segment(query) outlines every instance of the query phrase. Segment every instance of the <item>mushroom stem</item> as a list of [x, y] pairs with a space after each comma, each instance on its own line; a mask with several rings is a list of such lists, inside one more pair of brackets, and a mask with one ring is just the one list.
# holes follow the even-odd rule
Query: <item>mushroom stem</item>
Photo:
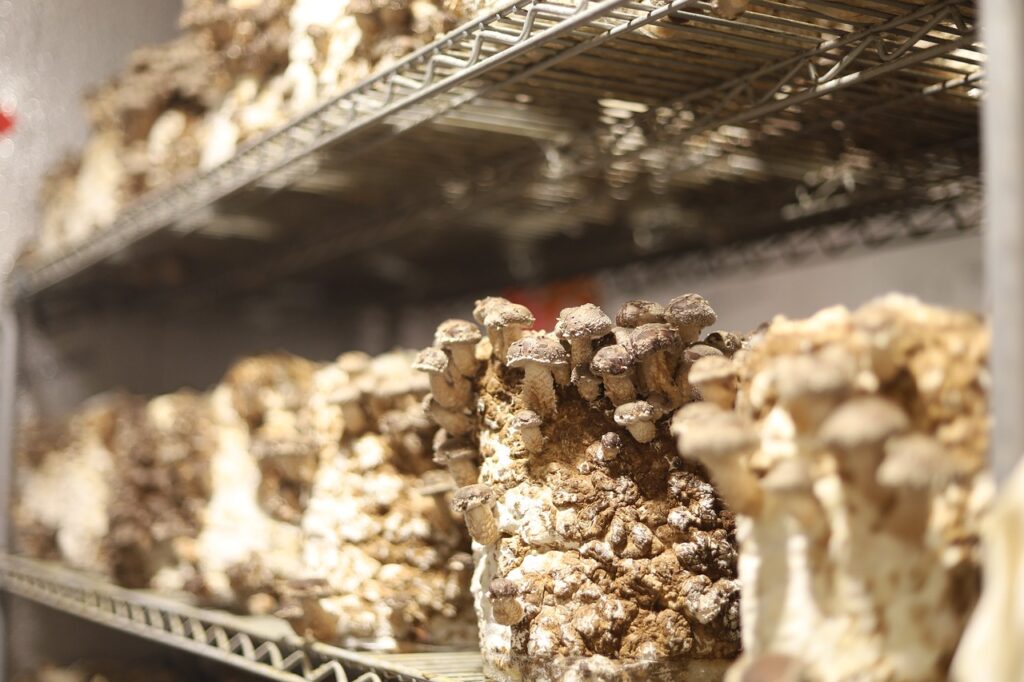
[[471, 345], [461, 344], [449, 346], [448, 350], [451, 355], [452, 363], [459, 374], [465, 377], [471, 377], [476, 374], [478, 366], [478, 362], [475, 355], [475, 348]]
[[591, 338], [569, 338], [571, 366], [574, 368], [579, 367], [590, 363], [593, 357], [593, 350]]
[[604, 383], [605, 393], [614, 406], [616, 406], [633, 401], [636, 397], [636, 393], [634, 385], [631, 379], [628, 375], [614, 376], [609, 375], [604, 377]]
[[601, 389], [601, 383], [599, 379], [593, 375], [586, 365], [579, 365], [573, 371], [573, 382], [576, 386], [582, 398], [590, 403], [596, 400], [600, 397]]
[[673, 403], [678, 402], [682, 397], [680, 389], [673, 380], [673, 374], [670, 370], [666, 352], [657, 352], [640, 362], [641, 377], [648, 394], [653, 393], [661, 393]]
[[647, 443], [653, 440], [656, 435], [656, 428], [654, 422], [642, 421], [638, 421], [625, 426], [633, 438], [640, 443]]
[[520, 429], [520, 436], [527, 451], [531, 453], [538, 453], [543, 449], [544, 439], [539, 426], [528, 426]]
[[453, 509], [463, 513], [470, 536], [477, 542], [483, 545], [490, 545], [495, 543], [499, 537], [496, 519], [490, 506], [493, 496], [491, 489], [485, 485], [477, 484], [460, 488], [453, 497], [452, 504]]
[[443, 407], [451, 409], [468, 406], [472, 398], [470, 382], [460, 374], [451, 375], [447, 372], [429, 373], [430, 386], [435, 398]]
[[557, 397], [551, 372], [542, 366], [531, 363], [524, 366], [523, 400], [529, 407], [543, 416], [548, 417], [553, 416], [557, 410]]
[[488, 595], [490, 597], [492, 614], [497, 624], [509, 626], [519, 623], [525, 616], [525, 611], [517, 596], [517, 591], [514, 583], [502, 578], [495, 578], [491, 583]]
[[425, 410], [431, 419], [453, 436], [461, 436], [470, 433], [475, 427], [475, 418], [461, 410], [451, 410], [444, 407], [428, 395], [425, 406]]

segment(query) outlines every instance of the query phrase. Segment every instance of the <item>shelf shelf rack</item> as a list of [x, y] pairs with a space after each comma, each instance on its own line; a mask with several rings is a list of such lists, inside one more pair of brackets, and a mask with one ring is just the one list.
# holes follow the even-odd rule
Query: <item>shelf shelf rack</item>
[[[588, 207], [581, 226], [614, 224], [624, 208], [623, 193], [655, 192], [714, 216], [705, 232], [741, 231], [744, 215], [720, 213], [736, 193], [765, 186], [762, 215], [776, 216], [809, 173], [849, 158], [875, 173], [858, 181], [870, 196], [878, 187], [904, 193], [908, 178], [888, 173], [889, 159], [977, 141], [977, 101], [984, 79], [984, 56], [976, 46], [974, 0], [752, 0], [747, 13], [734, 22], [714, 17], [706, 0], [676, 0], [660, 5], [648, 0], [521, 0], [460, 28], [381, 73], [248, 146], [223, 165], [128, 205], [116, 222], [85, 243], [23, 267], [16, 276], [16, 295], [23, 301], [47, 292], [76, 275], [92, 271], [102, 284], [127, 263], [173, 250], [186, 233], [201, 236], [209, 225], [241, 216], [283, 229], [270, 245], [205, 240], [189, 250], [189, 287], [168, 287], [205, 291], [255, 290], [280, 278], [315, 272], [334, 260], [381, 245], [399, 246], [413, 234], [419, 245], [407, 255], [412, 261], [430, 261], [439, 243], [488, 238], [497, 245], [527, 241], [537, 245], [579, 227], [551, 219], [566, 201]], [[547, 217], [528, 232], [509, 214], [511, 206], [522, 215]], [[139, 256], [133, 251], [145, 238], [168, 237]], [[963, 176], [977, 175], [976, 153], [971, 161], [955, 170]], [[608, 252], [630, 248], [627, 229], [625, 241], [608, 243]], [[747, 228], [779, 230], [773, 219]], [[478, 241], [468, 253], [487, 251]]]
[[244, 670], [264, 678], [283, 682], [482, 682], [480, 656], [474, 652], [383, 654], [350, 651], [315, 642], [305, 642], [295, 636], [284, 622], [276, 619], [245, 617], [194, 607], [165, 596], [116, 587], [91, 576], [45, 562], [5, 554], [0, 556], [0, 588], [9, 593], [93, 622]]

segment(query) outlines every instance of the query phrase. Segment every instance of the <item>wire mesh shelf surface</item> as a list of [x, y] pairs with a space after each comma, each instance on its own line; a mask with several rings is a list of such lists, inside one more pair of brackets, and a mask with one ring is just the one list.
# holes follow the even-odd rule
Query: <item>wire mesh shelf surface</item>
[[266, 678], [286, 682], [414, 682], [418, 681], [459, 682], [482, 681], [479, 654], [474, 652], [375, 654], [350, 651], [320, 643], [306, 642], [294, 636], [283, 621], [267, 618], [250, 618], [194, 607], [164, 596], [116, 587], [94, 577], [48, 563], [9, 555], [0, 555], [0, 587], [7, 592], [67, 613], [171, 647], [218, 661]]
[[[419, 271], [464, 272], [456, 290], [484, 271], [517, 280], [556, 276], [573, 266], [558, 257], [567, 241], [600, 240], [604, 252], [637, 257], [652, 249], [679, 250], [782, 230], [801, 220], [845, 218], [882, 201], [927, 202], [933, 184], [977, 175], [977, 101], [984, 82], [984, 56], [977, 45], [973, 0], [753, 0], [739, 20], [719, 19], [705, 0], [555, 0], [521, 0], [461, 28], [344, 94], [249, 146], [224, 165], [127, 206], [114, 224], [78, 247], [20, 270], [16, 290], [25, 299], [86, 271], [107, 297], [140, 291], [250, 292], [282, 278], [299, 276], [354, 293], [424, 291]], [[648, 235], [651, 214], [668, 225], [669, 241], [662, 244]], [[265, 227], [258, 238], [236, 236], [239, 224]], [[387, 259], [362, 257], [370, 249], [387, 245]]]

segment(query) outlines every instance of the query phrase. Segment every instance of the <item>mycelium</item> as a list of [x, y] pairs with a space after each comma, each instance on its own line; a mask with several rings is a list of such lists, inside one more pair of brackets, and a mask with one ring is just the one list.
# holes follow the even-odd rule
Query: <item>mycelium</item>
[[[663, 309], [652, 303], [632, 301], [616, 316], [619, 328], [595, 305], [563, 310], [557, 335], [527, 329], [532, 316], [520, 306], [492, 297], [478, 302], [474, 315], [488, 333], [475, 357], [484, 360], [470, 377], [474, 399], [462, 408], [458, 437], [480, 456], [478, 481], [461, 480], [452, 501], [453, 512], [462, 515], [473, 537], [476, 567], [473, 585], [486, 673], [498, 679], [646, 679], [654, 669], [692, 680], [717, 679], [739, 648], [739, 609], [731, 519], [700, 467], [675, 454], [666, 425], [671, 407], [693, 398], [673, 384], [686, 347], [675, 328], [663, 323]], [[437, 462], [449, 462], [448, 434], [441, 433]], [[578, 377], [593, 377], [598, 390], [583, 386]]]
[[[730, 672], [729, 680], [796, 679], [812, 681], [945, 680], [949, 663], [978, 591], [977, 521], [990, 489], [983, 467], [989, 421], [985, 393], [988, 332], [976, 316], [929, 307], [909, 298], [889, 295], [852, 312], [833, 307], [801, 322], [778, 317], [732, 358], [740, 384], [734, 413], [722, 394], [713, 406], [687, 405], [674, 416], [673, 427], [681, 454], [705, 465], [727, 504], [737, 513], [743, 617], [743, 656]], [[691, 382], [704, 390], [715, 375], [703, 359], [693, 364]]]

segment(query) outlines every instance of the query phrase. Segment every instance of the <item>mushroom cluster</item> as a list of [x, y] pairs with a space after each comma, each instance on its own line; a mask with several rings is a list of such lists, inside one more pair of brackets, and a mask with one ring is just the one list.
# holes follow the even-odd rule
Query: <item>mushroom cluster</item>
[[[946, 680], [948, 665], [978, 593], [978, 518], [991, 492], [984, 466], [989, 421], [986, 398], [988, 332], [976, 316], [928, 307], [913, 299], [892, 295], [867, 304], [854, 312], [832, 307], [800, 322], [778, 317], [733, 356], [740, 385], [733, 410], [722, 399], [684, 406], [671, 423], [681, 455], [705, 466], [727, 505], [736, 512], [743, 619], [743, 655], [729, 675], [732, 680], [764, 679], [762, 670], [786, 669], [787, 678], [819, 681]], [[717, 381], [718, 370], [704, 359], [691, 367], [690, 382]]]
[[[451, 320], [439, 326], [433, 347], [421, 352], [417, 365], [431, 376], [432, 394], [426, 402], [429, 415], [442, 427], [435, 442], [435, 461], [446, 466], [459, 487], [452, 499], [452, 511], [463, 519], [474, 542], [474, 593], [486, 674], [499, 679], [618, 679], [624, 675], [648, 676], [651, 665], [689, 679], [720, 678], [728, 660], [739, 652], [739, 609], [732, 513], [726, 510], [700, 467], [676, 455], [666, 425], [672, 413], [709, 389], [720, 400], [728, 382], [719, 376], [695, 386], [686, 380], [690, 367], [702, 357], [728, 358], [721, 348], [699, 342], [702, 329], [716, 322], [715, 313], [702, 297], [686, 294], [663, 306], [647, 301], [628, 301], [613, 319], [591, 303], [563, 310], [553, 333], [532, 330], [533, 316], [525, 307], [495, 296], [478, 301], [473, 314], [486, 336], [469, 321]], [[452, 346], [452, 329], [459, 329], [462, 346]], [[725, 331], [718, 338], [739, 339]]]
[[42, 188], [43, 226], [37, 242], [26, 258], [46, 258], [84, 241], [113, 222], [124, 205], [148, 191], [170, 185], [192, 171], [210, 169], [233, 157], [239, 145], [300, 115], [454, 27], [492, 3], [431, 0], [185, 0], [180, 18], [181, 35], [169, 42], [136, 50], [122, 73], [87, 96], [87, 105], [92, 133], [80, 156], [58, 164]]

